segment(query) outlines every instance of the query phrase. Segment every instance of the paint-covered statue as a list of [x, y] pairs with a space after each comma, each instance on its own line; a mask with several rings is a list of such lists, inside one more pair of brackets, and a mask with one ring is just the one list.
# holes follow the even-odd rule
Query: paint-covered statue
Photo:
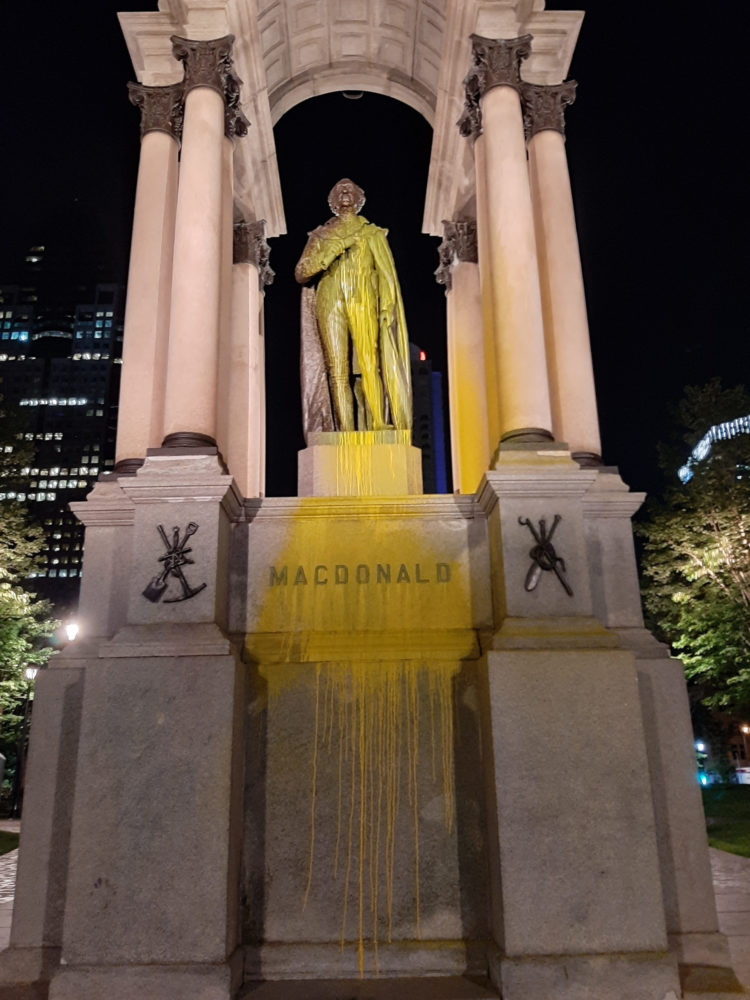
[[412, 421], [412, 402], [408, 338], [401, 295], [386, 230], [370, 223], [358, 214], [365, 201], [364, 191], [348, 179], [341, 179], [333, 188], [327, 201], [335, 216], [311, 233], [294, 273], [298, 283], [311, 286], [303, 289], [301, 364], [304, 432], [332, 430], [378, 430], [390, 427], [408, 431]]

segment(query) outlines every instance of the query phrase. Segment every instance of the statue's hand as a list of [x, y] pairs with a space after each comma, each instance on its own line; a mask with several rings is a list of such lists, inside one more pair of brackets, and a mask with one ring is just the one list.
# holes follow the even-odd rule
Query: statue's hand
[[308, 242], [295, 270], [296, 280], [303, 285], [322, 272], [327, 270], [334, 261], [343, 255], [346, 251], [360, 243], [359, 236], [360, 230], [353, 230], [341, 220], [335, 219], [312, 232], [309, 236]]

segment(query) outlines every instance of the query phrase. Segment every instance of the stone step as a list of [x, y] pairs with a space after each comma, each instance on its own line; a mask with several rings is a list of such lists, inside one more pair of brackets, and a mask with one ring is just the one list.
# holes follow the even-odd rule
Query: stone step
[[281, 981], [247, 984], [239, 995], [238, 1000], [498, 1000], [498, 995], [486, 980], [457, 977], [422, 977], [418, 978]]

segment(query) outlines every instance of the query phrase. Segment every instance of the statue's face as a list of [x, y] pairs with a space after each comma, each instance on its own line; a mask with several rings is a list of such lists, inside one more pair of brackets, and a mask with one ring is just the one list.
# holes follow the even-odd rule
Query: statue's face
[[356, 214], [364, 204], [365, 200], [364, 191], [348, 178], [344, 178], [335, 185], [329, 195], [328, 202], [331, 209], [337, 216], [344, 214]]

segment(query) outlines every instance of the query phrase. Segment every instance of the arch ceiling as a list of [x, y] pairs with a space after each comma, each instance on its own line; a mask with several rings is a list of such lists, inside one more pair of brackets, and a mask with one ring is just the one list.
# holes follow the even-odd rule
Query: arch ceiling
[[473, 168], [470, 144], [459, 137], [455, 124], [463, 107], [462, 80], [469, 68], [471, 32], [491, 37], [512, 37], [528, 32], [534, 36], [531, 58], [524, 64], [524, 79], [539, 83], [557, 83], [565, 78], [583, 15], [577, 11], [545, 12], [543, 0], [159, 0], [159, 11], [118, 15], [139, 83], [162, 85], [179, 81], [183, 72], [171, 53], [171, 34], [202, 40], [235, 34], [234, 63], [242, 82], [242, 108], [251, 123], [248, 135], [235, 146], [235, 202], [237, 214], [248, 219], [265, 218], [269, 237], [286, 232], [272, 126], [289, 109], [309, 97], [340, 90], [366, 90], [394, 97], [413, 107], [433, 126], [434, 134], [423, 229], [438, 236], [442, 231], [441, 219], [450, 218], [470, 204], [473, 196]]

